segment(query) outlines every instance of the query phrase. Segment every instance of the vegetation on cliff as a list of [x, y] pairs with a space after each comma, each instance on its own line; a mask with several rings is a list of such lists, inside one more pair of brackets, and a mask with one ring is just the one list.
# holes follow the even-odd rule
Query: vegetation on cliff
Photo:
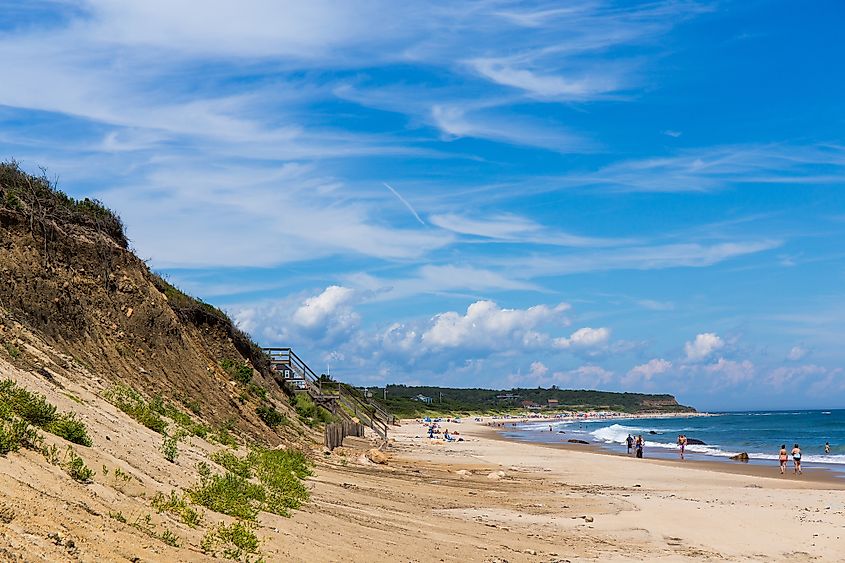
[[[678, 404], [673, 395], [661, 394], [624, 393], [587, 390], [567, 390], [554, 388], [515, 388], [507, 390], [498, 390], [475, 388], [454, 388], [422, 386], [388, 385], [385, 403], [386, 407], [398, 416], [425, 416], [431, 414], [507, 413], [526, 410], [526, 406], [550, 410], [585, 411], [609, 411], [633, 413], [654, 412], [695, 412], [694, 408]], [[431, 399], [431, 404], [416, 399], [420, 395]]]

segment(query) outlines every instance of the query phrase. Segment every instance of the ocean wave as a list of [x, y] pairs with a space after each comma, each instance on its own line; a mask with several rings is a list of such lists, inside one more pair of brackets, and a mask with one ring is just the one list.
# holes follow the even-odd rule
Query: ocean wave
[[589, 433], [592, 437], [601, 442], [608, 443], [624, 444], [629, 434], [633, 436], [643, 433], [642, 428], [614, 424], [609, 426], [598, 429]]

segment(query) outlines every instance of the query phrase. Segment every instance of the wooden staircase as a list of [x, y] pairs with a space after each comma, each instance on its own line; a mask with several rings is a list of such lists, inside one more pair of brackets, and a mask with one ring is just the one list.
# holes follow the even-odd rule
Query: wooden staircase
[[388, 438], [388, 426], [395, 423], [395, 417], [373, 399], [369, 399], [359, 390], [345, 383], [323, 380], [289, 347], [263, 349], [270, 359], [271, 368], [277, 380], [283, 385], [287, 385], [297, 393], [307, 393], [316, 404], [349, 421], [355, 418], [385, 440]]

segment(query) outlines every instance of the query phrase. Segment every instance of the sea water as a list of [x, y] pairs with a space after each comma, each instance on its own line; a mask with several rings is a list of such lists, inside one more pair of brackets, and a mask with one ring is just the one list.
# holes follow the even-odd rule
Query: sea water
[[[659, 418], [548, 420], [541, 420], [506, 427], [506, 435], [515, 439], [547, 443], [565, 443], [569, 439], [585, 440], [618, 452], [626, 452], [625, 442], [628, 435], [644, 437], [646, 457], [678, 457], [677, 439], [679, 434], [702, 441], [707, 445], [686, 445], [687, 458], [724, 460], [745, 451], [751, 460], [760, 463], [773, 462], [776, 466], [780, 447], [784, 443], [789, 453], [797, 442], [802, 449], [802, 463], [805, 467], [820, 466], [845, 472], [845, 410], [815, 411], [800, 411], [731, 412], [717, 413], [707, 416]], [[831, 454], [824, 454], [825, 442], [830, 442]]]

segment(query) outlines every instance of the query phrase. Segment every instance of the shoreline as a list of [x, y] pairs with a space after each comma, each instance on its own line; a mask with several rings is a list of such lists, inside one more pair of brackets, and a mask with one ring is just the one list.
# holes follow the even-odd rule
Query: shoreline
[[625, 459], [630, 459], [636, 463], [644, 461], [679, 468], [691, 468], [730, 474], [770, 478], [782, 480], [794, 479], [798, 482], [815, 482], [828, 485], [836, 485], [835, 489], [845, 489], [845, 475], [834, 469], [812, 466], [804, 468], [800, 477], [793, 476], [791, 462], [785, 475], [781, 476], [777, 462], [773, 462], [770, 466], [761, 461], [754, 463], [746, 463], [718, 457], [707, 458], [702, 454], [698, 454], [695, 459], [673, 459], [665, 457], [649, 457], [639, 460], [623, 452], [614, 452], [600, 444], [592, 442], [587, 444], [537, 442], [529, 440], [524, 440], [502, 435], [509, 430], [505, 427], [488, 427], [491, 432], [490, 438], [510, 443], [516, 443], [574, 452], [579, 452]]

